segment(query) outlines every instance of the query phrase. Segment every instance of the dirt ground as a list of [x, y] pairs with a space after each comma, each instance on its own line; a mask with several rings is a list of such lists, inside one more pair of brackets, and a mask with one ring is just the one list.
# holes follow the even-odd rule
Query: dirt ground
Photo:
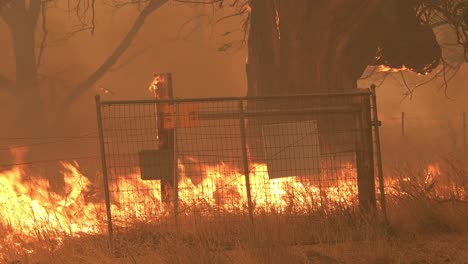
[[373, 241], [338, 243], [326, 243], [306, 246], [272, 247], [238, 249], [226, 252], [219, 252], [208, 255], [186, 254], [173, 257], [162, 256], [156, 253], [148, 255], [113, 259], [118, 263], [253, 263], [350, 263], [373, 263], [377, 264], [404, 263], [412, 264], [423, 263], [452, 263], [461, 264], [468, 263], [468, 234], [445, 234], [431, 237], [407, 238], [393, 238], [386, 241]]

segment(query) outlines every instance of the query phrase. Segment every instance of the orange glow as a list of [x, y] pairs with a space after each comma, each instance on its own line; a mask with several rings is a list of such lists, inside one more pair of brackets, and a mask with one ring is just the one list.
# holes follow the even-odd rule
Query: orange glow
[[[8, 230], [11, 234], [24, 240], [51, 237], [60, 241], [65, 235], [78, 237], [84, 234], [96, 234], [105, 233], [107, 223], [104, 200], [96, 196], [94, 191], [103, 188], [94, 186], [80, 171], [78, 162], [62, 162], [64, 182], [63, 192], [53, 192], [50, 181], [39, 175], [32, 175], [24, 166], [16, 166], [0, 173], [0, 211], [0, 227]], [[328, 187], [320, 188], [306, 181], [301, 182], [298, 178], [292, 177], [269, 180], [266, 164], [252, 164], [250, 176], [253, 204], [256, 212], [271, 211], [283, 212], [292, 207], [297, 212], [307, 212], [321, 206], [323, 201], [339, 203], [352, 204], [357, 192], [354, 181], [341, 181]], [[198, 184], [194, 184], [191, 179], [185, 176], [185, 166], [179, 162], [179, 204], [190, 208], [204, 206], [208, 214], [213, 207], [229, 212], [245, 212], [247, 203], [245, 176], [235, 168], [223, 163], [217, 165], [201, 167], [204, 177]], [[121, 175], [116, 182], [112, 182], [110, 187], [112, 200], [111, 211], [116, 226], [128, 226], [132, 224], [132, 219], [155, 221], [162, 216], [169, 215], [173, 212], [162, 202], [160, 181], [144, 181], [140, 179], [140, 174], [137, 167], [132, 175]], [[335, 177], [352, 179], [355, 175], [355, 169], [350, 165], [346, 165]], [[11, 152], [19, 164], [26, 150], [16, 150]], [[190, 214], [190, 210], [186, 211], [182, 214]]]
[[156, 93], [158, 89], [158, 84], [164, 81], [164, 80], [163, 76], [159, 75], [155, 75], [149, 87], [148, 86], [148, 91], [154, 94], [156, 94]]
[[[66, 237], [79, 237], [85, 234], [105, 234], [107, 229], [106, 213], [104, 198], [95, 194], [101, 192], [102, 186], [94, 186], [80, 171], [78, 162], [62, 162], [64, 186], [62, 191], [54, 192], [49, 181], [39, 175], [33, 175], [23, 166], [15, 166], [11, 169], [0, 172], [0, 229], [5, 234], [3, 238], [13, 243], [18, 239], [25, 242], [51, 238], [59, 243]], [[251, 164], [250, 171], [251, 194], [254, 213], [272, 212], [283, 213], [289, 212], [306, 214], [321, 208], [326, 210], [357, 205], [356, 170], [352, 164], [343, 164], [340, 169], [331, 171], [323, 167], [320, 175], [315, 175], [307, 178], [291, 177], [269, 180], [266, 164]], [[204, 179], [195, 184], [185, 173], [185, 167], [179, 160], [179, 215], [190, 215], [194, 209], [201, 209], [202, 214], [211, 214], [213, 210], [234, 213], [247, 212], [247, 197], [245, 177], [236, 167], [224, 163], [200, 167]], [[137, 221], [153, 222], [174, 214], [171, 205], [162, 202], [160, 181], [141, 181], [139, 169], [135, 168], [134, 173], [118, 176], [116, 181], [110, 183], [111, 207], [112, 218], [114, 226], [126, 227], [131, 226]], [[429, 186], [441, 179], [441, 167], [437, 164], [430, 164], [425, 171], [426, 175], [422, 182], [416, 182], [414, 178], [406, 177], [399, 180], [387, 180], [386, 184], [389, 188], [386, 192], [391, 195], [407, 195], [404, 189], [398, 190], [393, 187], [417, 184]], [[17, 163], [22, 162], [26, 149], [15, 149], [11, 152]], [[460, 189], [447, 183], [436, 191], [437, 195]], [[187, 160], [197, 161], [196, 157], [186, 157]], [[330, 182], [330, 178], [337, 179]]]
[[250, 3], [246, 3], [245, 6], [245, 10], [249, 13], [251, 13], [252, 9], [250, 5], [248, 4]]
[[434, 181], [437, 176], [438, 178], [441, 174], [440, 167], [438, 164], [429, 164], [426, 170], [426, 175], [425, 182], [426, 184], [430, 183]]
[[0, 215], [0, 225], [10, 231], [15, 235], [22, 235], [26, 237], [30, 237], [43, 238], [52, 234], [58, 234], [57, 239], [64, 235], [74, 235], [78, 236], [83, 233], [99, 233], [99, 222], [96, 212], [96, 205], [91, 203], [86, 203], [84, 193], [90, 190], [91, 184], [88, 179], [81, 174], [78, 169], [78, 164], [74, 163], [62, 163], [63, 169], [63, 174], [65, 183], [64, 194], [52, 193], [49, 181], [42, 178], [29, 175], [29, 177], [25, 177], [25, 170], [20, 166], [13, 167], [12, 169], [0, 173], [0, 209], [2, 213]]
[[405, 66], [404, 65], [400, 68], [392, 68], [384, 65], [380, 65], [378, 68], [378, 72], [390, 72], [394, 73], [404, 71], [409, 69]]

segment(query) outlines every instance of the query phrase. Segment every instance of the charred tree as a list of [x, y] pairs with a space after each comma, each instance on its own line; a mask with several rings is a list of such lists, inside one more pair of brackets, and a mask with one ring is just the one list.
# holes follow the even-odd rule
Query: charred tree
[[255, 0], [251, 2], [250, 25], [250, 29], [248, 41], [248, 59], [246, 68], [247, 72], [248, 86], [248, 96], [255, 96], [267, 94], [275, 94], [279, 92], [276, 78], [275, 77], [279, 71], [279, 30], [277, 22], [277, 6], [278, 2], [274, 0]]
[[[427, 73], [437, 66], [440, 60], [441, 50], [429, 25], [424, 25], [417, 17], [414, 4], [410, 1], [399, 0], [387, 1], [379, 0], [339, 1], [311, 1], [303, 0], [293, 1], [267, 1], [251, 0], [251, 9], [248, 57], [249, 95], [294, 94], [303, 94], [317, 92], [332, 92], [349, 91], [355, 89], [357, 81], [368, 65], [381, 64], [397, 68], [403, 65], [419, 73]], [[262, 79], [259, 72], [267, 70], [271, 64], [280, 68], [279, 74], [272, 74]], [[276, 79], [273, 83], [279, 83], [279, 86], [268, 84]]]
[[10, 92], [20, 97], [23, 105], [23, 109], [29, 114], [35, 114], [40, 106], [40, 93], [37, 78], [36, 52], [35, 45], [35, 37], [38, 18], [40, 13], [41, 1], [30, 1], [29, 7], [24, 0], [9, 2], [10, 8], [2, 13], [2, 18], [9, 27], [13, 43], [15, 53], [16, 73], [16, 81], [14, 89], [10, 86]]
[[[251, 0], [251, 11], [247, 72], [248, 80], [248, 95], [262, 96], [277, 95], [296, 95], [316, 93], [337, 93], [357, 90], [357, 81], [369, 65], [384, 65], [394, 68], [406, 67], [418, 73], [428, 73], [438, 65], [441, 57], [441, 50], [429, 25], [422, 23], [416, 13], [415, 2], [403, 0], [364, 0], [350, 1], [346, 0], [324, 1], [299, 0], [293, 1], [283, 0], [275, 1]], [[357, 118], [361, 131], [356, 138], [348, 137], [346, 145], [354, 141], [358, 176], [359, 203], [365, 208], [375, 205], [375, 187], [373, 175], [373, 151], [370, 112], [366, 110]], [[341, 118], [335, 120], [325, 117], [318, 122], [326, 132], [334, 127], [333, 123], [339, 123], [342, 128], [357, 126], [354, 121]], [[333, 107], [342, 104], [353, 103], [370, 110], [369, 101], [344, 102], [337, 99], [331, 106], [329, 102], [314, 102], [315, 107]], [[332, 135], [321, 135], [322, 146], [331, 146], [339, 140]], [[251, 140], [251, 149], [258, 150], [253, 156], [261, 156], [262, 140]], [[345, 151], [338, 146], [321, 150], [325, 152]], [[260, 133], [253, 128], [252, 134]]]
[[[16, 73], [13, 81], [0, 75], [0, 90], [6, 90], [16, 104], [18, 116], [13, 123], [9, 123], [9, 129], [3, 132], [12, 134], [20, 132], [23, 137], [39, 138], [63, 134], [67, 113], [71, 105], [111, 69], [128, 48], [140, 30], [145, 24], [146, 18], [159, 8], [168, 2], [168, 0], [160, 0], [142, 1], [142, 8], [132, 26], [119, 44], [94, 72], [74, 87], [65, 87], [60, 91], [65, 93], [53, 98], [45, 98], [44, 93], [45, 83], [41, 83], [38, 78], [39, 67], [47, 58], [41, 58], [47, 45], [45, 36], [47, 32], [46, 16], [51, 7], [51, 1], [37, 0], [5, 0], [0, 2], [0, 19], [5, 22], [11, 36], [14, 53]], [[69, 1], [70, 9], [82, 21], [80, 26], [82, 31], [88, 30], [94, 33], [94, 6], [96, 1], [86, 0], [88, 1]], [[44, 160], [44, 152], [62, 155], [67, 152], [67, 145], [59, 144], [51, 144], [45, 149], [33, 148], [28, 153], [25, 161]], [[46, 163], [44, 167], [50, 178], [60, 179], [61, 164], [57, 163]], [[26, 139], [19, 137], [7, 143], [14, 146], [27, 146], [32, 143]], [[42, 39], [38, 42], [38, 29], [42, 30]], [[4, 149], [2, 155], [9, 157], [8, 149]], [[46, 99], [57, 101], [52, 104], [47, 104]], [[82, 17], [92, 17], [91, 23]], [[133, 1], [128, 4], [135, 4], [139, 1]], [[56, 184], [61, 186], [61, 181]], [[81, 5], [86, 5], [84, 9]]]

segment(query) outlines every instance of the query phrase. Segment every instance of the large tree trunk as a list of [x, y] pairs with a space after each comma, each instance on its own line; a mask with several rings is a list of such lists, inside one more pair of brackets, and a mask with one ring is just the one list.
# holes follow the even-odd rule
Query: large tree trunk
[[11, 32], [15, 49], [16, 63], [16, 93], [20, 98], [23, 104], [23, 110], [30, 114], [37, 114], [41, 109], [41, 101], [40, 92], [37, 80], [37, 73], [35, 45], [35, 25], [28, 23], [20, 23], [11, 25]]
[[248, 96], [256, 96], [268, 94], [278, 94], [278, 88], [276, 76], [279, 68], [279, 34], [276, 21], [276, 0], [253, 0], [251, 3], [250, 26], [248, 45], [248, 60], [246, 65], [248, 84]]
[[303, 94], [321, 92], [336, 92], [349, 91], [355, 89], [359, 78], [376, 53], [379, 36], [378, 26], [382, 5], [382, 0], [371, 0], [349, 1], [345, 0], [325, 1], [296, 0], [292, 5], [291, 1], [281, 0], [280, 4], [281, 60], [281, 85], [287, 94]]
[[[279, 33], [276, 19], [277, 13], [277, 0], [251, 0], [250, 26], [248, 42], [248, 58], [246, 68], [248, 87], [248, 96], [276, 95], [280, 93], [279, 85], [277, 77], [279, 70]], [[258, 162], [264, 160], [263, 153], [263, 143], [261, 139], [262, 134], [261, 127], [265, 120], [251, 119], [247, 122], [249, 126], [247, 138], [249, 149], [249, 158], [251, 162]], [[261, 109], [268, 107], [264, 102], [252, 100], [247, 103], [248, 110]]]
[[[37, 141], [32, 142], [21, 137], [44, 137], [51, 134], [55, 135], [60, 134], [56, 126], [50, 126], [54, 124], [51, 117], [46, 115], [46, 107], [41, 96], [41, 89], [37, 79], [38, 71], [36, 56], [36, 30], [38, 17], [41, 9], [41, 0], [20, 0], [12, 1], [9, 7], [2, 12], [2, 17], [8, 26], [11, 36], [14, 49], [16, 69], [16, 76], [14, 86], [11, 91], [17, 102], [17, 113], [9, 124], [10, 131], [5, 132], [11, 135], [20, 135], [18, 140], [9, 143], [14, 147], [23, 146], [34, 145]], [[64, 151], [59, 144], [51, 144], [45, 148], [34, 146], [29, 147], [25, 161], [43, 160], [45, 156], [50, 156], [61, 151], [63, 153]], [[57, 163], [44, 163], [41, 174], [46, 175], [51, 181], [52, 186], [59, 189], [63, 183], [60, 171], [62, 167]]]
[[41, 110], [41, 106], [40, 90], [38, 85], [37, 76], [36, 54], [35, 47], [35, 35], [37, 22], [41, 7], [41, 0], [20, 0], [11, 2], [9, 7], [2, 12], [1, 16], [8, 26], [11, 34], [15, 51], [16, 73], [15, 87], [11, 90], [19, 99], [19, 107], [22, 112], [24, 119], [30, 122], [36, 120]]
[[[357, 89], [357, 81], [376, 54], [381, 34], [381, 15], [383, 0], [320, 0], [316, 1], [304, 0], [279, 0], [279, 5], [272, 1], [252, 0], [251, 25], [249, 37], [249, 58], [247, 66], [249, 95], [261, 96], [278, 95], [296, 95], [316, 93], [348, 92]], [[315, 116], [319, 124], [322, 159], [327, 163], [352, 161], [354, 153], [359, 176], [357, 181], [360, 204], [366, 208], [375, 204], [375, 194], [373, 176], [373, 166], [370, 115], [356, 117], [362, 122], [358, 141], [352, 132], [356, 125], [354, 120], [348, 116], [332, 116]], [[251, 137], [249, 144], [254, 160], [262, 162], [267, 158], [262, 156], [263, 145], [260, 128], [265, 121], [249, 120]], [[332, 107], [350, 103], [364, 105], [359, 101], [334, 100], [332, 105], [329, 100], [306, 101], [316, 107]], [[349, 152], [349, 156], [336, 161], [327, 154]], [[297, 108], [296, 102], [281, 102], [281, 107]], [[346, 137], [336, 131], [338, 123], [341, 130], [350, 131]], [[279, 14], [279, 33], [274, 19]], [[334, 164], [332, 170], [344, 164]], [[256, 108], [265, 107], [257, 104]], [[288, 122], [295, 118], [290, 116]], [[326, 181], [333, 181], [332, 177]], [[350, 147], [355, 151], [349, 151]]]

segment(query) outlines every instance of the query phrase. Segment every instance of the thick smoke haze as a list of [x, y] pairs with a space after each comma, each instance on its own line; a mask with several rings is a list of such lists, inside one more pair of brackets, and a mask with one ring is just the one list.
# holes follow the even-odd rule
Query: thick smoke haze
[[[96, 130], [94, 95], [101, 94], [104, 100], [137, 99], [148, 99], [152, 97], [147, 88], [154, 73], [169, 72], [173, 75], [175, 97], [184, 98], [235, 96], [244, 96], [247, 90], [245, 69], [246, 53], [246, 45], [241, 45], [244, 34], [242, 27], [243, 17], [234, 17], [217, 22], [223, 15], [219, 13], [214, 14], [210, 7], [179, 4], [169, 4], [157, 10], [150, 16], [130, 47], [110, 71], [73, 104], [64, 126], [57, 134], [77, 135]], [[94, 34], [87, 30], [65, 38], [70, 32], [76, 31], [78, 22], [75, 16], [66, 11], [66, 6], [51, 7], [47, 18], [48, 32], [47, 48], [43, 56], [39, 77], [42, 89], [42, 95], [48, 104], [55, 104], [66, 94], [69, 89], [83, 80], [97, 68], [111, 53], [125, 35], [138, 14], [137, 8], [128, 6], [117, 10], [107, 5], [98, 5], [96, 9], [96, 28]], [[383, 129], [394, 136], [383, 133], [384, 139], [391, 138], [397, 141], [399, 122], [398, 118], [402, 112], [406, 112], [410, 123], [412, 116], [422, 120], [445, 119], [453, 119], [453, 126], [460, 126], [460, 114], [467, 110], [468, 93], [465, 86], [467, 81], [466, 67], [462, 67], [459, 73], [450, 83], [447, 93], [443, 89], [431, 84], [418, 88], [411, 100], [402, 98], [406, 89], [402, 84], [398, 73], [393, 74], [378, 89], [379, 110], [384, 124]], [[13, 135], [32, 135], [34, 131], [18, 131], [14, 124], [18, 118], [15, 114], [17, 102], [7, 93], [1, 91], [1, 100], [2, 136], [7, 137]], [[14, 52], [10, 35], [5, 24], [0, 21], [0, 72], [13, 80], [15, 75]], [[97, 152], [96, 140], [77, 147], [77, 155]], [[425, 134], [442, 133], [446, 127], [436, 131], [432, 128], [423, 130]], [[427, 77], [414, 76], [408, 73], [410, 80], [417, 83]], [[40, 22], [37, 31], [37, 47], [42, 37]], [[225, 52], [219, 50], [227, 44], [233, 46]], [[424, 129], [417, 123], [413, 122], [408, 128], [417, 127]], [[111, 94], [103, 94], [101, 87], [111, 91]], [[368, 86], [370, 82], [364, 81], [360, 86]], [[2, 141], [2, 146], [6, 147], [8, 142]]]
[[[174, 96], [181, 98], [235, 96], [246, 95], [245, 64], [245, 47], [240, 46], [243, 36], [239, 19], [228, 19], [215, 24], [220, 12], [213, 17], [209, 8], [178, 4], [169, 4], [155, 11], [147, 20], [130, 47], [110, 71], [73, 104], [62, 127], [53, 131], [48, 131], [48, 135], [81, 135], [96, 130], [96, 116], [94, 98], [95, 94], [101, 94], [103, 100], [142, 99], [151, 99], [153, 95], [148, 92], [148, 87], [155, 73], [169, 72], [173, 74]], [[66, 6], [50, 7], [47, 19], [48, 34], [47, 45], [39, 71], [41, 94], [47, 105], [59, 104], [71, 89], [97, 69], [112, 52], [128, 31], [139, 12], [136, 7], [125, 7], [117, 10], [105, 5], [97, 5], [96, 10], [96, 28], [93, 35], [89, 30], [67, 36], [72, 32], [77, 31], [78, 22], [74, 14], [66, 11]], [[35, 136], [35, 131], [25, 131], [18, 126], [18, 99], [3, 91], [0, 91], [2, 130], [0, 137], [8, 138], [21, 136], [28, 137]], [[15, 75], [15, 65], [14, 50], [9, 30], [4, 23], [0, 22], [0, 72], [14, 81]], [[97, 141], [91, 139], [87, 142], [73, 143], [66, 147], [60, 147], [61, 150], [73, 148], [72, 156], [94, 155], [98, 153]], [[38, 49], [42, 37], [41, 24], [39, 21], [36, 40]], [[233, 48], [224, 53], [218, 48], [233, 42]], [[9, 162], [8, 150], [2, 151], [2, 163]], [[40, 147], [45, 154], [56, 147], [44, 145]], [[0, 144], [4, 150], [14, 143], [3, 140]], [[44, 159], [56, 157], [59, 153], [52, 155], [43, 155]], [[102, 92], [101, 87], [113, 92], [109, 95]], [[23, 141], [25, 145], [35, 142]], [[225, 32], [240, 29], [230, 34]]]

